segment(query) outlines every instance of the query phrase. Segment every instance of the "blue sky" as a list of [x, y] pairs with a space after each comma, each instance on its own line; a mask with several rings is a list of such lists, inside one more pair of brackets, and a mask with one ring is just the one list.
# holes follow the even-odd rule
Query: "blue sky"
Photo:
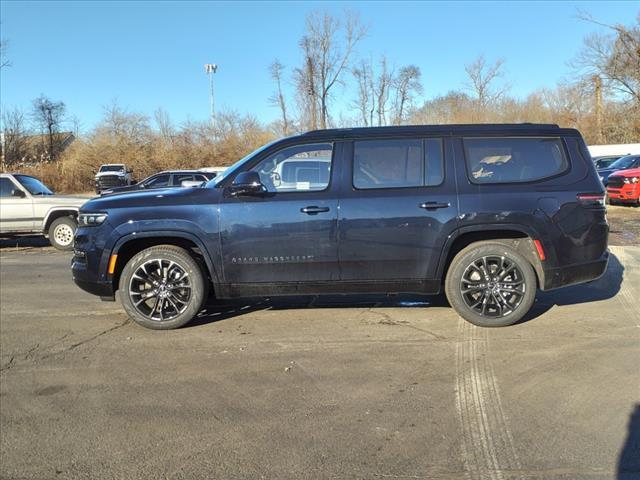
[[[579, 51], [584, 37], [600, 28], [575, 18], [579, 10], [587, 11], [602, 22], [631, 24], [640, 9], [637, 2], [334, 2], [20, 2], [3, 0], [0, 4], [1, 37], [9, 40], [8, 57], [14, 65], [1, 71], [0, 98], [3, 107], [30, 107], [32, 100], [41, 94], [66, 102], [68, 113], [79, 117], [85, 130], [94, 125], [102, 115], [103, 107], [116, 99], [122, 107], [151, 115], [161, 105], [176, 122], [207, 119], [209, 111], [208, 82], [202, 66], [206, 61], [220, 64], [215, 77], [218, 107], [253, 114], [262, 121], [274, 120], [279, 114], [267, 101], [274, 88], [266, 69], [276, 57], [289, 69], [300, 62], [298, 39], [303, 35], [305, 14], [322, 8], [340, 15], [347, 9], [357, 11], [370, 32], [358, 49], [359, 58], [385, 54], [394, 65], [416, 64], [422, 69], [425, 99], [464, 87], [464, 65], [483, 53], [489, 60], [505, 58], [505, 73], [513, 94], [520, 97], [540, 87], [551, 87], [571, 74], [567, 62]], [[353, 91], [336, 90], [337, 102], [345, 109], [353, 98]]]

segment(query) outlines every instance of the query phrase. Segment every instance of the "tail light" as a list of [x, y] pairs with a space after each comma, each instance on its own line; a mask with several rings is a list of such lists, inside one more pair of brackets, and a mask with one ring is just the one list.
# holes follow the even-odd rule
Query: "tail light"
[[605, 193], [583, 193], [577, 195], [578, 202], [584, 206], [605, 206]]

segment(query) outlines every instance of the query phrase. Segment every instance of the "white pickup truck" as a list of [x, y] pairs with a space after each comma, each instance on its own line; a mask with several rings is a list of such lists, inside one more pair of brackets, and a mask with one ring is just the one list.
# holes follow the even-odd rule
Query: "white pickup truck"
[[74, 237], [77, 226], [77, 218], [79, 207], [92, 197], [56, 195], [36, 178], [29, 175], [1, 173], [0, 178], [0, 235], [12, 235], [40, 233], [47, 237], [52, 245], [59, 250], [73, 250]]

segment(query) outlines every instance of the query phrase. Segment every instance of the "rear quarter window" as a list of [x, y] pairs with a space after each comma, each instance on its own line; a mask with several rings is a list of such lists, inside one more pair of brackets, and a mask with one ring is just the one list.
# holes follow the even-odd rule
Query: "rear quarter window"
[[520, 183], [536, 181], [555, 176], [567, 170], [569, 165], [561, 139], [553, 137], [533, 138], [494, 137], [494, 138], [463, 138], [467, 168], [471, 182], [478, 184]]

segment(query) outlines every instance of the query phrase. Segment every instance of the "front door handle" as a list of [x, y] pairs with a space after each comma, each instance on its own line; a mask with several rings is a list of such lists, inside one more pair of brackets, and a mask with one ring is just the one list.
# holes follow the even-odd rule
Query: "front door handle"
[[303, 208], [299, 210], [303, 213], [310, 215], [315, 215], [319, 213], [328, 212], [329, 212], [330, 208], [328, 207], [308, 206]]
[[431, 210], [450, 207], [450, 203], [446, 202], [435, 202], [431, 201], [433, 202], [424, 202], [418, 205], [421, 209]]

